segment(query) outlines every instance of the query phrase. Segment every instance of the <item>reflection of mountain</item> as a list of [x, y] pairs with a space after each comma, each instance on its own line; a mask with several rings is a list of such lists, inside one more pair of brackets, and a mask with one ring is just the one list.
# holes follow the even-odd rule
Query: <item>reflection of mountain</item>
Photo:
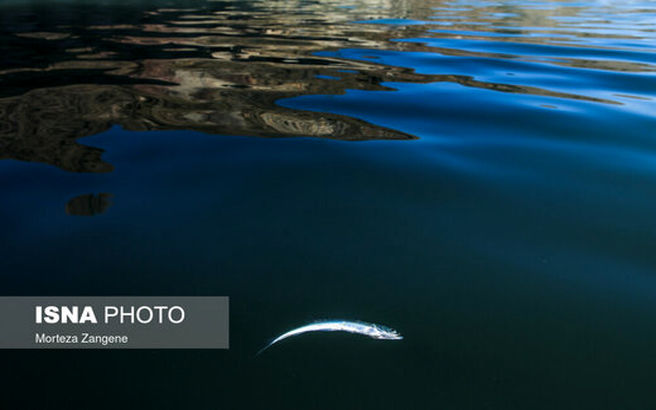
[[222, 93], [206, 90], [203, 99], [167, 96], [161, 88], [143, 89], [113, 85], [77, 85], [57, 88], [36, 89], [20, 96], [0, 100], [0, 112], [4, 113], [0, 131], [1, 157], [48, 163], [70, 171], [85, 172], [111, 172], [112, 166], [100, 160], [101, 150], [78, 144], [75, 139], [105, 131], [116, 123], [129, 130], [188, 129], [211, 133], [270, 137], [287, 136], [309, 136], [351, 140], [378, 139], [410, 139], [414, 137], [403, 133], [379, 127], [348, 117], [291, 110], [276, 106], [272, 101], [258, 101], [258, 93], [238, 92]]
[[[77, 138], [102, 132], [117, 124], [128, 130], [150, 130], [181, 129], [223, 134], [275, 137], [306, 136], [350, 140], [385, 139], [411, 139], [415, 137], [400, 132], [376, 126], [357, 119], [332, 114], [298, 111], [277, 106], [275, 100], [307, 94], [342, 94], [348, 89], [387, 90], [379, 83], [385, 80], [421, 82], [429, 81], [429, 77], [417, 75], [410, 70], [377, 65], [314, 57], [311, 52], [350, 43], [344, 27], [315, 25], [315, 33], [299, 33], [305, 29], [300, 20], [295, 27], [284, 15], [270, 16], [263, 22], [264, 14], [256, 11], [227, 13], [222, 11], [197, 15], [182, 11], [159, 11], [145, 12], [147, 24], [98, 25], [90, 24], [62, 33], [55, 17], [50, 30], [10, 33], [11, 43], [2, 50], [8, 57], [0, 72], [0, 157], [48, 163], [70, 171], [87, 172], [110, 172], [112, 167], [101, 160], [101, 150], [76, 143]], [[373, 36], [384, 42], [387, 38], [383, 30]], [[339, 77], [339, 81], [316, 77], [321, 74]], [[370, 41], [364, 37], [356, 41]]]
[[[360, 49], [438, 52], [447, 56], [520, 59], [531, 61], [531, 57], [427, 46], [419, 42], [397, 42], [404, 38], [440, 37], [446, 34], [428, 32], [425, 25], [354, 24], [350, 21], [389, 17], [451, 21], [453, 30], [463, 21], [451, 12], [440, 11], [440, 0], [368, 0], [308, 2], [292, 1], [232, 2], [198, 2], [188, 0], [186, 9], [159, 9], [155, 6], [96, 6], [89, 4], [54, 8], [46, 13], [16, 7], [0, 10], [0, 51], [4, 56], [0, 68], [0, 157], [47, 163], [75, 172], [107, 172], [113, 168], [101, 160], [101, 150], [76, 143], [76, 139], [101, 132], [117, 124], [128, 130], [185, 129], [211, 133], [268, 137], [306, 136], [347, 140], [388, 139], [411, 139], [415, 137], [344, 116], [287, 109], [275, 104], [278, 99], [315, 94], [339, 95], [351, 90], [390, 91], [382, 82], [409, 82], [420, 83], [444, 81], [502, 92], [534, 94], [610, 103], [604, 100], [521, 85], [488, 82], [464, 75], [422, 75], [405, 68], [382, 65], [365, 53], [360, 57], [347, 59], [329, 51]], [[511, 15], [500, 19], [505, 25], [517, 21], [546, 25], [553, 23], [546, 11], [516, 13], [510, 6], [480, 6], [461, 12], [471, 20], [487, 23], [494, 12]], [[585, 67], [603, 60], [559, 59], [552, 63]], [[513, 37], [513, 41], [542, 41], [540, 37]], [[562, 12], [576, 15], [578, 8], [559, 8]], [[632, 70], [629, 65], [614, 69]]]

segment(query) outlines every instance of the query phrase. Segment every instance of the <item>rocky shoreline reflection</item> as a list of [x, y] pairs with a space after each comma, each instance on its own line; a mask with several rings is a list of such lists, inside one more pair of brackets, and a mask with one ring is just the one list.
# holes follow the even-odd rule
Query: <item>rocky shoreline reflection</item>
[[[378, 139], [407, 141], [417, 137], [346, 116], [284, 108], [276, 101], [306, 95], [341, 95], [348, 90], [391, 91], [384, 83], [415, 83], [446, 82], [507, 93], [520, 93], [616, 104], [612, 101], [523, 85], [487, 82], [470, 76], [450, 74], [435, 75], [419, 74], [410, 69], [377, 63], [376, 56], [342, 57], [339, 50], [377, 50], [429, 52], [449, 56], [533, 61], [532, 57], [434, 47], [418, 42], [396, 40], [444, 35], [428, 30], [441, 1], [402, 0], [354, 0], [348, 3], [328, 1], [310, 3], [295, 1], [209, 2], [181, 1], [189, 7], [160, 8], [156, 0], [129, 6], [118, 1], [113, 7], [68, 1], [72, 4], [39, 12], [26, 4], [3, 8], [0, 17], [0, 51], [4, 57], [0, 65], [0, 158], [49, 164], [72, 172], [111, 172], [112, 165], [102, 161], [103, 150], [78, 143], [79, 138], [100, 133], [116, 125], [128, 130], [189, 130], [215, 134], [266, 137], [314, 137], [353, 141]], [[586, 67], [594, 63], [596, 68], [622, 71], [645, 70], [645, 67], [610, 61], [554, 58], [553, 64]], [[531, 24], [550, 27], [547, 11], [537, 9], [517, 15]], [[483, 6], [469, 10], [470, 19], [485, 22], [488, 15], [501, 9]], [[423, 24], [359, 24], [359, 20], [383, 19], [393, 17]], [[558, 9], [564, 15], [579, 13], [577, 7]], [[458, 28], [458, 16], [452, 16], [451, 29]], [[432, 22], [447, 21], [450, 15], [443, 15]]]
[[[111, 172], [112, 166], [101, 159], [103, 150], [78, 143], [79, 138], [100, 133], [116, 125], [128, 130], [189, 130], [218, 134], [270, 137], [316, 137], [353, 141], [377, 139], [409, 140], [414, 136], [345, 116], [288, 109], [275, 104], [279, 99], [311, 94], [343, 94], [348, 89], [389, 90], [379, 84], [384, 81], [429, 82], [431, 77], [418, 75], [407, 69], [312, 56], [313, 52], [369, 41], [388, 42], [387, 29], [350, 40], [345, 23], [321, 27], [317, 34], [301, 23], [305, 14], [271, 15], [264, 22], [257, 10], [188, 12], [188, 10], [143, 10], [140, 24], [67, 26], [55, 18], [49, 22], [53, 29], [27, 32], [15, 21], [5, 26], [3, 53], [8, 56], [0, 72], [0, 158], [45, 163], [73, 172]], [[327, 19], [348, 20], [345, 16], [325, 15]], [[22, 58], [22, 53], [44, 53]]]

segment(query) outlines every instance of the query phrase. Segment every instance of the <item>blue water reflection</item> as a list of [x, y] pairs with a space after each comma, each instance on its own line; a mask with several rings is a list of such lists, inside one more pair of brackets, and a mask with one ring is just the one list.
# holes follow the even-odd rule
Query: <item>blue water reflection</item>
[[[62, 2], [46, 16], [41, 2], [14, 1], [1, 6], [3, 60], [0, 64], [0, 219], [0, 282], [5, 294], [158, 295], [230, 295], [232, 344], [230, 351], [102, 355], [70, 364], [63, 355], [31, 356], [24, 351], [6, 359], [21, 380], [37, 380], [33, 368], [57, 368], [68, 376], [46, 388], [53, 399], [70, 379], [93, 393], [91, 374], [114, 390], [122, 381], [145, 384], [142, 390], [124, 393], [133, 400], [146, 397], [150, 406], [251, 408], [654, 409], [652, 378], [655, 358], [656, 226], [656, 40], [654, 3], [639, 1], [318, 1], [154, 2]], [[403, 343], [384, 346], [337, 335], [300, 338], [257, 360], [251, 357], [269, 336], [303, 321], [335, 317], [358, 318], [389, 324], [404, 334]]]

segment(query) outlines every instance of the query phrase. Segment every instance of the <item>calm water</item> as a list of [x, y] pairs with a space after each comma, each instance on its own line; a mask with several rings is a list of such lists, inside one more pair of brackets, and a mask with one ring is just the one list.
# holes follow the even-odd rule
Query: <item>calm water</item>
[[[41, 409], [100, 407], [154, 409], [655, 409], [656, 315], [656, 3], [648, 1], [440, 1], [436, 0], [220, 1], [3, 1], [0, 5], [0, 285], [3, 295], [226, 295], [231, 297], [231, 349], [227, 351], [2, 351], [4, 372], [0, 401], [19, 400], [11, 408], [28, 408], [41, 397]], [[386, 343], [344, 334], [308, 335], [281, 343], [257, 358], [255, 352], [281, 331], [321, 318], [359, 319], [387, 324], [406, 336], [402, 342]]]

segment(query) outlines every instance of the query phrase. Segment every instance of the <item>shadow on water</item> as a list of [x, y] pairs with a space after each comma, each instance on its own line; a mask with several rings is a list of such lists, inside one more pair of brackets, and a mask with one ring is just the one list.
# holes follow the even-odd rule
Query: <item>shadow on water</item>
[[92, 216], [104, 213], [112, 204], [111, 199], [113, 194], [105, 193], [96, 194], [90, 194], [80, 195], [70, 199], [66, 205], [66, 212], [68, 215], [83, 216]]

